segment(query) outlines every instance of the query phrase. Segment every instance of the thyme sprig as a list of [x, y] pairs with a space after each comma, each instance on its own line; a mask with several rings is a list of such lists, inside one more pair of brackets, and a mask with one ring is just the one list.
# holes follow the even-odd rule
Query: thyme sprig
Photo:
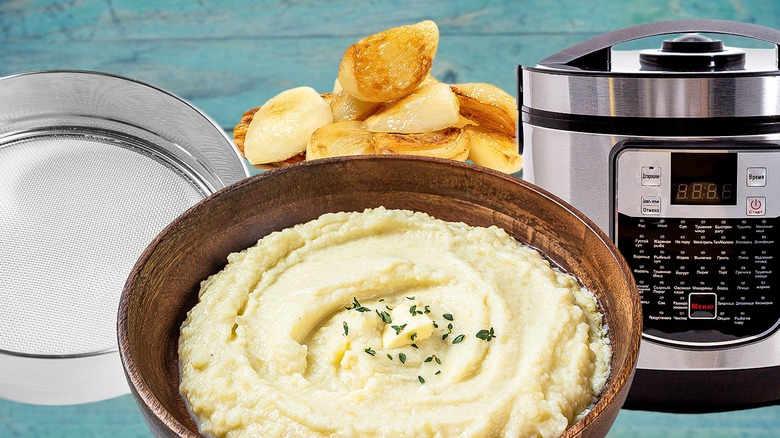
[[345, 307], [346, 310], [355, 310], [359, 312], [368, 312], [371, 310], [370, 309], [360, 304], [356, 297], [353, 297], [353, 301], [351, 306], [349, 307]]
[[390, 324], [392, 323], [392, 319], [390, 315], [387, 311], [383, 311], [375, 310], [377, 314], [380, 318], [386, 324]]
[[399, 325], [391, 325], [391, 328], [395, 330], [395, 334], [398, 335], [399, 335], [401, 331], [405, 328], [407, 324], [406, 324]]
[[[452, 332], [453, 328], [453, 324], [452, 323], [448, 323], [447, 326], [447, 333], [445, 333], [443, 334], [441, 339], [444, 340], [446, 340]], [[445, 319], [447, 319], [446, 316]]]
[[428, 356], [424, 361], [425, 363], [429, 363], [433, 361], [440, 365], [441, 365], [441, 359], [437, 356], [434, 354], [435, 355]]
[[491, 340], [496, 337], [494, 332], [494, 328], [490, 326], [490, 329], [483, 329], [477, 332], [475, 336], [478, 338], [489, 342]]

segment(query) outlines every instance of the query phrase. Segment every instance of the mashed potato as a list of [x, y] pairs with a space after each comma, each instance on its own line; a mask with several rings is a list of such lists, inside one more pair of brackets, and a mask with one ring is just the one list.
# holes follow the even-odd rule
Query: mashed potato
[[421, 213], [380, 208], [357, 213], [337, 213], [266, 236], [253, 247], [229, 256], [226, 268], [202, 283], [198, 304], [189, 312], [180, 332], [181, 391], [203, 434], [211, 436], [513, 436], [558, 436], [592, 406], [606, 382], [612, 353], [594, 296], [569, 275], [556, 271], [537, 251], [520, 244], [499, 227], [482, 228], [441, 221]]

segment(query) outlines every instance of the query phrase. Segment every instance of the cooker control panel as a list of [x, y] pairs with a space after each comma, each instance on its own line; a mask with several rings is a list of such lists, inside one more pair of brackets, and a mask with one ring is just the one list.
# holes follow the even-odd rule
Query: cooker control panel
[[661, 145], [626, 144], [612, 157], [613, 216], [611, 235], [633, 271], [642, 302], [644, 336], [662, 342], [695, 347], [720, 346], [748, 342], [771, 334], [780, 324], [780, 254], [777, 250], [780, 238], [780, 149], [748, 147], [741, 145], [706, 147], [700, 145], [665, 143]]

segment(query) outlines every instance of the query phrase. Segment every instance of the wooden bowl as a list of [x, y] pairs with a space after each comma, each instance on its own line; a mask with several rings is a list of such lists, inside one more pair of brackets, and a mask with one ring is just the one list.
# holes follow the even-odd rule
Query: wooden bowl
[[498, 225], [520, 241], [535, 247], [565, 270], [579, 278], [597, 296], [606, 318], [613, 349], [612, 372], [604, 390], [593, 410], [566, 432], [565, 437], [605, 436], [625, 400], [635, 369], [641, 334], [641, 309], [634, 279], [615, 245], [590, 220], [561, 200], [539, 188], [511, 176], [465, 164], [445, 160], [396, 156], [361, 156], [312, 161], [272, 170], [221, 190], [188, 210], [159, 234], [142, 255], [132, 271], [121, 296], [118, 317], [119, 352], [133, 394], [151, 431], [158, 436], [199, 436], [196, 425], [190, 417], [178, 389], [177, 345], [180, 327], [188, 310], [195, 304], [200, 282], [225, 267], [227, 254], [254, 245], [261, 236], [316, 218], [325, 212], [354, 211], [381, 206], [422, 211], [447, 221], [461, 221], [474, 226]]

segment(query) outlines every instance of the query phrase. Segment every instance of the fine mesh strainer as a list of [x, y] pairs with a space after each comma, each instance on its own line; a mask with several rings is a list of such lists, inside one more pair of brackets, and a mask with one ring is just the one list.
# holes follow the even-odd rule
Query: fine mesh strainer
[[213, 192], [249, 175], [247, 168], [226, 134], [211, 120], [188, 103], [157, 88], [125, 78], [102, 73], [78, 71], [49, 71], [16, 75], [0, 79], [0, 397], [35, 404], [73, 404], [108, 398], [128, 392], [116, 344], [116, 311], [122, 287], [138, 256], [159, 231], [186, 209]]

